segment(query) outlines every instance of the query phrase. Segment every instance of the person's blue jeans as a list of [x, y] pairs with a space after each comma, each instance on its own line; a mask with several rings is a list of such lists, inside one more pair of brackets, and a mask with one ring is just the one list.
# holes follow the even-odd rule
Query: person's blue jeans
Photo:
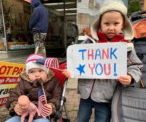
[[[20, 117], [19, 116], [15, 116], [5, 121], [6, 122], [20, 122]], [[41, 118], [33, 120], [33, 122], [49, 122], [51, 121], [45, 118]], [[26, 119], [25, 122], [28, 122]]]
[[92, 114], [92, 108], [96, 109], [95, 110], [95, 121], [93, 122], [110, 122], [110, 118], [111, 112], [110, 105], [107, 103], [99, 103], [95, 102], [89, 98], [87, 99], [80, 99], [79, 109], [78, 113], [77, 122], [89, 122], [91, 114]]

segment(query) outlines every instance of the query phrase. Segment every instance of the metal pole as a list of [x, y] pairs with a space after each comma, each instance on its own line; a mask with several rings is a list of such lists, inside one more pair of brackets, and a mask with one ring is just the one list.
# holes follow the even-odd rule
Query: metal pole
[[0, 5], [1, 3], [2, 15], [3, 26], [4, 30], [3, 28], [4, 32], [4, 38], [5, 38], [4, 42], [5, 40], [4, 44], [6, 47], [6, 51], [8, 51], [7, 46], [7, 39], [6, 30], [5, 21], [3, 8], [3, 3], [2, 2], [4, 1], [1, 0]]
[[67, 40], [66, 35], [66, 12], [65, 8], [66, 8], [65, 4], [65, 0], [63, 0], [63, 4], [64, 12], [63, 14], [64, 18], [63, 27], [64, 31], [63, 29], [64, 36], [63, 34], [64, 38], [64, 44], [66, 50], [66, 40], [67, 42], [66, 38]]

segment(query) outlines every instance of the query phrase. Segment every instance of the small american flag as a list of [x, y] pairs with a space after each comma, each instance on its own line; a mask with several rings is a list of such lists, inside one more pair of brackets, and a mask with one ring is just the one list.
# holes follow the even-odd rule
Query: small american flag
[[48, 68], [52, 68], [59, 69], [59, 62], [57, 58], [46, 58], [45, 63], [44, 61], [44, 65]]
[[42, 117], [46, 117], [49, 116], [49, 111], [47, 107], [43, 105], [47, 103], [46, 97], [44, 93], [43, 92], [42, 88], [39, 88], [38, 93], [38, 109], [40, 113], [40, 114]]

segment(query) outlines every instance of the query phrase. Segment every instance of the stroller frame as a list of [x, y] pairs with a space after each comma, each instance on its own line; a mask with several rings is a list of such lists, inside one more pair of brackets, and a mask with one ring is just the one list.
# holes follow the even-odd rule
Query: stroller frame
[[[70, 122], [70, 118], [67, 111], [67, 107], [65, 103], [66, 101], [65, 95], [67, 86], [67, 79], [64, 84], [63, 91], [62, 90], [62, 95], [60, 103], [60, 107], [59, 110], [57, 110], [53, 118], [55, 122]], [[66, 118], [63, 118], [62, 116], [62, 112], [64, 108]]]

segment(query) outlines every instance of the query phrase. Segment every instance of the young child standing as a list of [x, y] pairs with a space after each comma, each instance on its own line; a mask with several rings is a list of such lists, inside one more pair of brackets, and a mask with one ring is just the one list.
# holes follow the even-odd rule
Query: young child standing
[[[24, 73], [22, 73], [20, 77], [21, 79], [20, 83], [18, 84], [16, 88], [11, 91], [10, 92], [10, 96], [6, 104], [6, 106], [8, 109], [12, 118], [11, 118], [5, 122], [20, 122], [20, 116], [21, 116], [23, 111], [22, 108], [19, 107], [18, 100], [19, 96], [24, 95], [28, 96], [31, 102], [37, 106], [40, 113], [40, 117], [36, 114], [34, 118], [34, 122], [51, 122], [46, 117], [53, 114], [59, 106], [62, 92], [62, 89], [60, 85], [58, 80], [54, 77], [54, 73], [48, 68], [44, 65], [38, 64], [35, 62], [39, 59], [44, 59], [45, 57], [41, 55], [37, 54], [33, 54], [29, 56], [26, 61], [26, 68]], [[42, 99], [45, 100], [41, 102], [41, 98], [40, 96], [41, 92], [43, 96], [47, 96]], [[45, 111], [46, 112], [42, 111], [45, 107]]]
[[[111, 79], [79, 79], [78, 82], [78, 92], [80, 93], [81, 97], [79, 107], [77, 122], [89, 122], [93, 107], [95, 110], [95, 122], [109, 122], [111, 113], [110, 106], [110, 102], [111, 102], [114, 91], [118, 83], [120, 83], [125, 86], [131, 85], [132, 83], [137, 82], [140, 80], [141, 76], [141, 70], [142, 66], [143, 66], [141, 62], [138, 58], [135, 52], [134, 48], [131, 47], [128, 51], [127, 64], [127, 75], [118, 77], [119, 78], [115, 80]], [[127, 9], [122, 2], [110, 2], [103, 4], [103, 5], [99, 11], [99, 16], [96, 21], [91, 28], [91, 33], [90, 37], [98, 43], [106, 43], [113, 42], [111, 43], [118, 42], [127, 42], [127, 45], [133, 37], [133, 32], [132, 27], [127, 17], [126, 18], [127, 13]], [[87, 42], [91, 41], [90, 40], [89, 38], [86, 42]]]

